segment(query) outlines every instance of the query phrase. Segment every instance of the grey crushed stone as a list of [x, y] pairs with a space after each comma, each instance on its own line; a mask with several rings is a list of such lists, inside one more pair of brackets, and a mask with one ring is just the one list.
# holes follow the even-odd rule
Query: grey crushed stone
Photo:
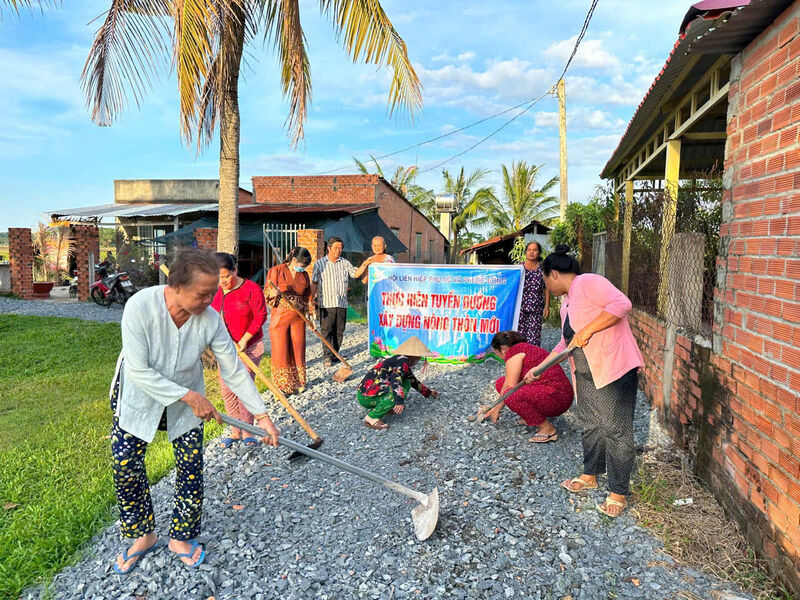
[[[529, 434], [507, 410], [497, 426], [466, 422], [481, 401], [493, 398], [493, 380], [503, 373], [500, 363], [489, 361], [482, 365], [430, 365], [419, 378], [442, 393], [440, 400], [427, 400], [413, 392], [403, 415], [388, 417], [391, 429], [379, 433], [361, 426], [364, 411], [355, 400], [355, 388], [373, 359], [368, 356], [366, 326], [349, 324], [343, 351], [357, 372], [346, 382], [334, 383], [330, 378], [336, 368], [323, 368], [319, 341], [308, 339], [309, 389], [289, 399], [325, 440], [321, 450], [425, 492], [438, 485], [441, 501], [440, 520], [435, 534], [424, 543], [414, 539], [410, 515], [414, 502], [358, 478], [312, 461], [287, 462], [287, 451], [238, 445], [223, 451], [214, 442], [206, 447], [204, 521], [200, 540], [208, 555], [200, 569], [188, 569], [163, 548], [143, 558], [134, 573], [124, 578], [110, 569], [121, 545], [116, 524], [94, 537], [81, 560], [55, 576], [48, 591], [57, 599], [144, 598], [228, 599], [451, 598], [543, 599], [674, 598], [683, 590], [705, 599], [726, 592], [729, 598], [753, 598], [729, 584], [677, 564], [660, 550], [661, 544], [627, 514], [614, 521], [601, 517], [593, 507], [604, 498], [603, 489], [571, 497], [557, 484], [581, 471], [580, 429], [573, 409], [554, 421], [560, 433], [557, 443], [528, 444]], [[635, 436], [638, 447], [669, 454], [675, 452], [641, 393], [637, 402]], [[166, 538], [175, 473], [152, 487], [159, 536]], [[283, 435], [302, 442], [309, 439], [276, 402], [270, 402], [274, 418]], [[552, 349], [559, 335], [554, 329], [544, 331], [543, 346]], [[38, 587], [23, 594], [26, 599], [44, 597]]]
[[122, 306], [116, 303], [108, 307], [101, 307], [90, 301], [81, 302], [73, 301], [58, 301], [24, 300], [14, 298], [0, 297], [0, 314], [12, 314], [55, 317], [77, 318], [84, 320], [100, 322], [120, 322], [122, 315]]

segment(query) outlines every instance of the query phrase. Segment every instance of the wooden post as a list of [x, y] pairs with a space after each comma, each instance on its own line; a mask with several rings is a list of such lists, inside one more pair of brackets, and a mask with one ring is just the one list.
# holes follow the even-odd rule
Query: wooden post
[[627, 296], [629, 292], [630, 256], [632, 222], [634, 182], [628, 179], [625, 183], [625, 209], [623, 229], [622, 268], [621, 282], [623, 294], [624, 292]]
[[563, 79], [559, 79], [557, 86], [557, 93], [559, 108], [559, 130], [560, 152], [560, 221], [563, 223], [565, 219], [568, 196], [567, 165], [566, 115], [565, 94], [565, 83]]
[[658, 295], [658, 315], [662, 318], [666, 316], [666, 307], [668, 291], [667, 283], [669, 279], [669, 246], [675, 231], [680, 168], [681, 139], [668, 140], [666, 148], [665, 185], [664, 193], [665, 195], [663, 207], [659, 264], [660, 275]]

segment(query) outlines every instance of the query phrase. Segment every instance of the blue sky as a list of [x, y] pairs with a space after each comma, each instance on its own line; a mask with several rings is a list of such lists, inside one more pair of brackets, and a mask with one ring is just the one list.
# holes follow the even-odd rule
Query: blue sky
[[[415, 120], [387, 115], [388, 73], [373, 66], [349, 63], [315, 1], [301, 0], [301, 15], [308, 40], [314, 94], [303, 146], [293, 151], [283, 125], [288, 106], [280, 94], [277, 64], [271, 49], [259, 43], [248, 47], [248, 63], [240, 88], [242, 126], [241, 185], [251, 190], [251, 176], [315, 174], [341, 166], [341, 174], [355, 172], [351, 158], [385, 154], [463, 126], [547, 91], [561, 71], [587, 11], [590, 0], [459, 2], [448, 0], [383, 0], [382, 5], [405, 40], [423, 85], [424, 107]], [[91, 122], [78, 79], [99, 22], [90, 22], [109, 7], [109, 0], [63, 2], [60, 9], [5, 17], [0, 26], [0, 228], [35, 225], [49, 210], [113, 202], [113, 180], [131, 178], [217, 178], [218, 139], [200, 155], [183, 145], [179, 135], [177, 92], [174, 76], [160, 79], [138, 107], [132, 103], [113, 127], [101, 128]], [[569, 200], [584, 201], [600, 181], [598, 175], [677, 38], [677, 30], [690, 2], [653, 3], [646, 0], [600, 0], [586, 37], [566, 79], [568, 112]], [[493, 170], [485, 182], [498, 186], [500, 166], [518, 159], [544, 165], [542, 182], [558, 173], [557, 104], [549, 96], [486, 143], [446, 166], [449, 170], [483, 168]], [[440, 192], [442, 170], [433, 166], [467, 148], [502, 124], [513, 113], [382, 162], [386, 173], [399, 164], [420, 166], [419, 183]]]

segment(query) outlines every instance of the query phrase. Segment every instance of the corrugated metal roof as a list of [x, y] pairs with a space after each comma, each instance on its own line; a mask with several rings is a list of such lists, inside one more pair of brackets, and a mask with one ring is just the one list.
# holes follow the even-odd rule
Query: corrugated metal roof
[[173, 217], [195, 212], [218, 211], [218, 203], [188, 203], [166, 204], [137, 203], [133, 204], [110, 204], [53, 211], [50, 214], [53, 219], [72, 219], [76, 220], [94, 218], [98, 220], [120, 218], [166, 216]]
[[537, 221], [534, 221], [525, 227], [512, 233], [501, 236], [496, 236], [467, 248], [463, 249], [458, 254], [462, 256], [467, 253], [488, 247], [531, 232], [540, 227], [548, 232], [551, 231], [551, 228]]
[[253, 214], [275, 214], [298, 213], [331, 213], [340, 212], [350, 214], [364, 210], [377, 208], [374, 204], [343, 205], [335, 204], [253, 204], [246, 207], [240, 206], [240, 213]]
[[793, 0], [707, 0], [695, 4], [689, 10], [681, 26], [681, 32], [664, 66], [643, 98], [627, 127], [617, 147], [601, 173], [601, 178], [612, 178], [630, 153], [637, 149], [640, 142], [649, 138], [658, 127], [652, 124], [652, 116], [660, 109], [661, 105], [672, 97], [680, 94], [681, 89], [675, 87], [676, 80], [683, 76], [691, 55], [702, 55], [687, 78], [692, 84], [697, 77], [705, 73], [709, 65], [721, 54], [736, 54], [742, 50], [765, 29], [791, 4]]

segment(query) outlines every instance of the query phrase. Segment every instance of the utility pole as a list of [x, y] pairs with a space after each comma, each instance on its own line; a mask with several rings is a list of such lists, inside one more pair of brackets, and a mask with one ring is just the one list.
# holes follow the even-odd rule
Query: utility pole
[[559, 108], [559, 129], [560, 151], [560, 221], [563, 223], [565, 219], [568, 197], [567, 166], [567, 151], [566, 128], [565, 82], [561, 78], [557, 84], [557, 93]]

